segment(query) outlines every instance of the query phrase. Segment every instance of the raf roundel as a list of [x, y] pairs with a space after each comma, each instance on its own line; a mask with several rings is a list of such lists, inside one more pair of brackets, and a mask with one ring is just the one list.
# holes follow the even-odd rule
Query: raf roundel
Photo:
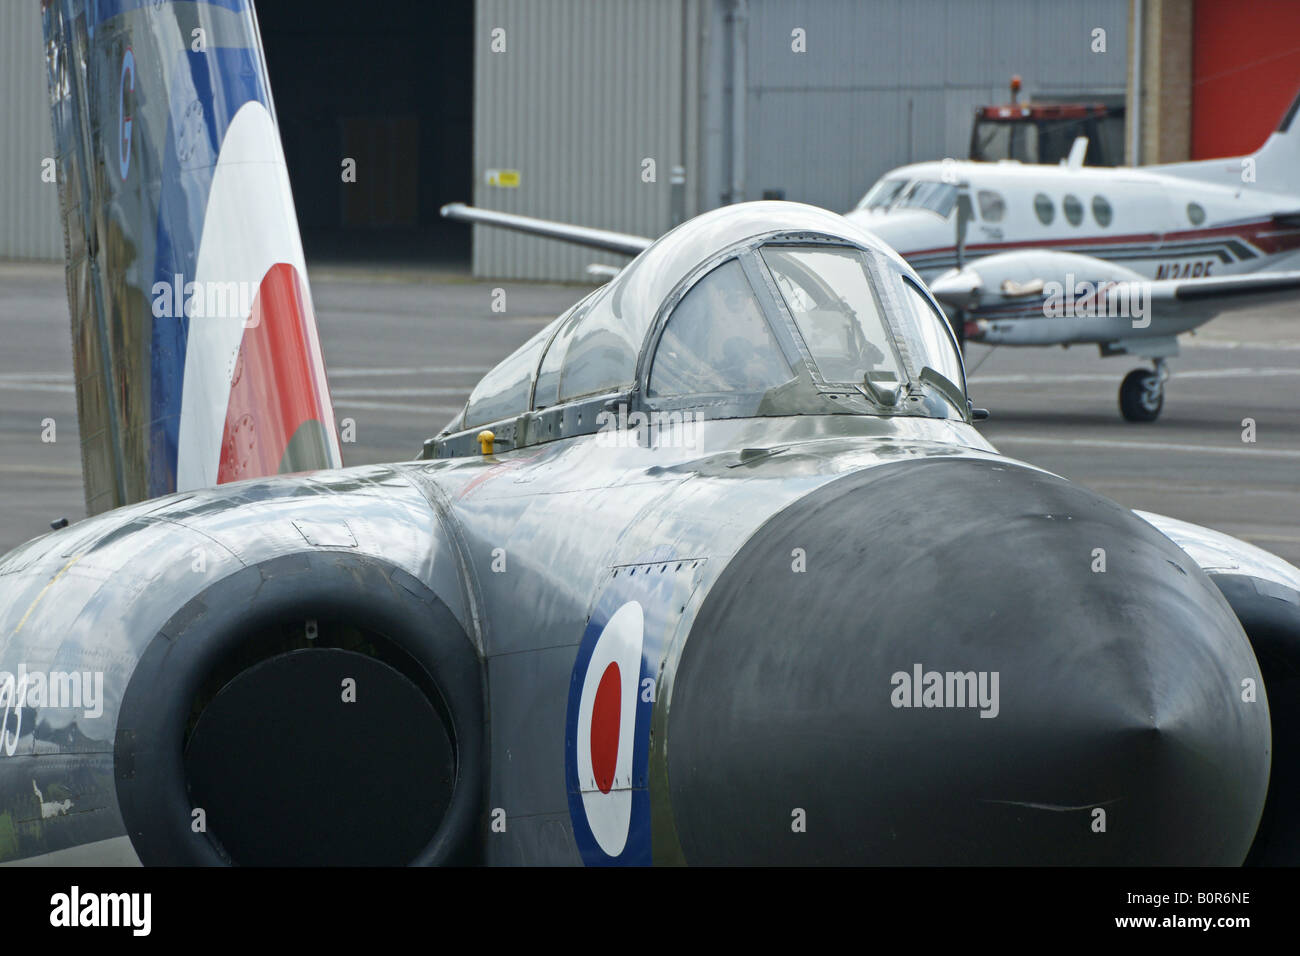
[[118, 152], [120, 177], [123, 181], [127, 180], [131, 159], [131, 139], [133, 124], [132, 114], [128, 111], [128, 93], [134, 93], [136, 72], [133, 48], [127, 47], [123, 56], [121, 68], [121, 79], [119, 97], [119, 135]]
[[582, 679], [574, 738], [577, 777], [583, 815], [597, 846], [610, 858], [620, 857], [626, 846], [633, 817], [633, 773], [638, 692], [644, 634], [644, 617], [641, 604], [629, 600], [611, 616], [595, 642]]

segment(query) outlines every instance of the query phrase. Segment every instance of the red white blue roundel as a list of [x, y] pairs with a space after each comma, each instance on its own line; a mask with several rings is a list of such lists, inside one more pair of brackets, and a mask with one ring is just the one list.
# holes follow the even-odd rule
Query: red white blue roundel
[[[643, 688], [646, 617], [641, 602], [626, 600], [611, 609], [606, 599], [594, 611], [578, 653], [571, 682], [566, 733], [566, 773], [569, 804], [576, 842], [587, 865], [648, 865], [651, 861], [649, 799], [647, 785], [648, 741], [653, 694]], [[605, 597], [612, 597], [622, 589], [614, 588]]]
[[587, 664], [578, 702], [575, 757], [580, 796], [587, 824], [598, 847], [609, 857], [619, 857], [626, 847], [632, 812], [632, 767], [644, 628], [644, 617], [640, 603], [631, 600], [618, 609], [602, 629]]

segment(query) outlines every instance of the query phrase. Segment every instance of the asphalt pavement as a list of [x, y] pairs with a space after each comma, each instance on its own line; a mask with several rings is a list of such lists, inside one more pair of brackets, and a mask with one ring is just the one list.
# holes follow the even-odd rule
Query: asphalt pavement
[[[1128, 425], [1119, 416], [1116, 393], [1123, 374], [1143, 363], [1128, 357], [1100, 359], [1094, 347], [1024, 349], [970, 347], [966, 358], [972, 399], [993, 414], [980, 428], [1002, 452], [1077, 480], [1128, 506], [1171, 515], [1241, 537], [1300, 565], [1300, 302], [1295, 307], [1242, 310], [1216, 319], [1194, 336], [1183, 336], [1183, 354], [1172, 361], [1163, 414], [1153, 425]], [[355, 442], [343, 446], [348, 465], [408, 459], [455, 414], [482, 373], [584, 294], [587, 286], [479, 281], [449, 270], [330, 266], [308, 268], [338, 418], [355, 421]], [[0, 553], [48, 529], [50, 520], [84, 516], [67, 306], [61, 264], [0, 263]], [[42, 441], [47, 418], [55, 421], [55, 442]], [[1245, 419], [1253, 420], [1255, 442], [1242, 441]]]

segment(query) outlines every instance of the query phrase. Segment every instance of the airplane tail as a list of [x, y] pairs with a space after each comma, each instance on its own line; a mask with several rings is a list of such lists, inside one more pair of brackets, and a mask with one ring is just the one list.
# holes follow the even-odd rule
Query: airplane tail
[[1242, 156], [1150, 166], [1151, 170], [1184, 178], [1224, 185], [1238, 185], [1244, 182], [1257, 184], [1257, 188], [1276, 193], [1300, 194], [1300, 120], [1296, 117], [1300, 106], [1300, 92], [1297, 93], [1289, 107], [1282, 116], [1277, 127], [1260, 148], [1253, 153]]
[[306, 271], [252, 0], [41, 0], [66, 261], [86, 504], [89, 514], [159, 495], [243, 478], [340, 466], [341, 456]]
[[1297, 112], [1300, 107], [1300, 93], [1299, 91], [1288, 109], [1281, 119], [1277, 128], [1254, 154], [1256, 181], [1270, 191], [1300, 194], [1300, 123], [1297, 119]]

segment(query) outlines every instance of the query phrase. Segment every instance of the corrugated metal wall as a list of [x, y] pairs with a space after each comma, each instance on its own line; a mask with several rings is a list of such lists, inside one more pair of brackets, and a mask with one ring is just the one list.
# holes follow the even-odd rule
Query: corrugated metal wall
[[[696, 0], [479, 0], [475, 14], [474, 203], [487, 208], [557, 219], [600, 228], [656, 236], [668, 228], [670, 219], [670, 171], [675, 162], [693, 166], [693, 100], [696, 29], [683, 30], [696, 7]], [[473, 264], [474, 274], [519, 278], [583, 278], [586, 264], [596, 261], [624, 264], [626, 258], [605, 256], [553, 242], [475, 226]], [[486, 186], [483, 173], [490, 169], [519, 170], [518, 188]], [[655, 183], [642, 182], [642, 162], [649, 157], [655, 161]], [[492, 32], [504, 29], [505, 52], [492, 52]]]
[[[760, 198], [765, 190], [783, 190], [786, 197], [842, 210], [850, 208], [881, 173], [909, 161], [966, 155], [973, 106], [1005, 98], [1008, 74], [1020, 72], [1031, 94], [1122, 93], [1127, 79], [1127, 0], [800, 0], [749, 0], [746, 6], [747, 94], [744, 198]], [[474, 204], [654, 236], [670, 226], [670, 169], [675, 162], [686, 165], [688, 215], [727, 201], [731, 180], [727, 119], [730, 82], [728, 0], [477, 0], [475, 35]], [[0, 2], [0, 258], [62, 258], [56, 187], [40, 181], [40, 161], [52, 152], [37, 1]], [[476, 275], [583, 279], [586, 263], [622, 259], [477, 227], [473, 260]], [[492, 168], [520, 170], [522, 183], [516, 189], [486, 186], [482, 173]], [[1107, 53], [1090, 52], [1092, 29], [1107, 30]], [[791, 29], [806, 30], [807, 53], [791, 52]], [[641, 182], [642, 159], [656, 160], [656, 183]], [[506, 53], [491, 52], [492, 29], [505, 29]]]
[[63, 235], [58, 213], [57, 184], [42, 182], [42, 160], [53, 155], [52, 134], [44, 65], [44, 55], [39, 2], [10, 0], [0, 4], [0, 258], [62, 260], [64, 253]]
[[[1123, 94], [1126, 88], [1128, 0], [895, 0], [750, 0], [748, 7], [748, 85], [746, 199], [761, 198], [764, 190], [783, 189], [786, 197], [844, 211], [852, 207], [879, 176], [891, 168], [911, 162], [968, 155], [973, 109], [978, 105], [1007, 100], [1009, 76], [1019, 73], [1030, 95]], [[792, 29], [806, 30], [807, 53], [792, 53]], [[1106, 53], [1091, 52], [1094, 28], [1106, 30]], [[711, 169], [711, 196], [723, 196], [728, 182]], [[724, 28], [721, 11], [715, 10], [715, 23]]]
[[[523, 0], [478, 0], [475, 57], [475, 203], [486, 207], [655, 236], [668, 225], [668, 167], [680, 155], [687, 163], [688, 215], [732, 200], [730, 125], [734, 13], [743, 11], [746, 63], [744, 198], [759, 199], [768, 190], [839, 211], [849, 210], [883, 172], [909, 162], [967, 155], [974, 106], [1006, 100], [1009, 75], [1019, 73], [1033, 95], [1122, 95], [1126, 88], [1128, 0], [767, 0]], [[477, 227], [473, 260], [475, 274], [507, 277], [582, 278], [584, 265], [600, 257], [556, 243]], [[521, 169], [519, 189], [486, 187], [482, 172], [492, 168]], [[639, 162], [648, 155], [658, 159], [658, 184], [641, 185]], [[507, 53], [490, 53], [491, 30], [498, 25], [507, 30]], [[793, 53], [791, 30], [804, 29], [808, 52]], [[1106, 30], [1106, 53], [1092, 53], [1093, 29]]]

